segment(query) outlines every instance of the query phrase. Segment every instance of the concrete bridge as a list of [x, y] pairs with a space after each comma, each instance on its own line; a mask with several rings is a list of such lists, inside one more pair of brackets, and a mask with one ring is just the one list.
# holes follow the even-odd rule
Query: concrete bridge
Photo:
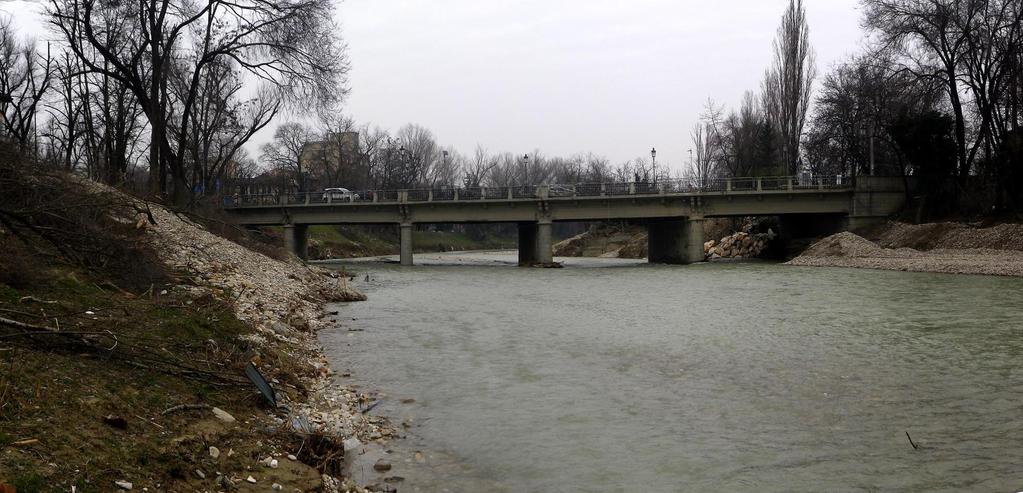
[[833, 230], [857, 228], [884, 219], [902, 209], [905, 195], [902, 177], [859, 177], [853, 180], [831, 176], [802, 181], [796, 177], [729, 178], [697, 184], [682, 181], [529, 186], [490, 188], [455, 188], [359, 191], [339, 197], [320, 192], [235, 196], [226, 208], [239, 224], [254, 226], [284, 226], [287, 247], [302, 259], [307, 258], [307, 226], [325, 224], [396, 224], [400, 232], [400, 258], [403, 265], [413, 264], [412, 230], [415, 223], [517, 223], [520, 264], [544, 264], [552, 262], [552, 226], [553, 222], [624, 220], [645, 224], [649, 231], [649, 261], [655, 263], [684, 264], [703, 260], [703, 221], [713, 217], [779, 216], [793, 224], [817, 224]]

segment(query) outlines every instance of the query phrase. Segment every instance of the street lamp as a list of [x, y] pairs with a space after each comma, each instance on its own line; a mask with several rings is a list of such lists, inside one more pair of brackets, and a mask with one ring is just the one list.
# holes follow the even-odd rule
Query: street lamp
[[657, 154], [656, 148], [652, 148], [650, 153], [652, 158], [653, 177], [653, 181], [656, 186], [657, 181], [656, 162], [656, 152]]

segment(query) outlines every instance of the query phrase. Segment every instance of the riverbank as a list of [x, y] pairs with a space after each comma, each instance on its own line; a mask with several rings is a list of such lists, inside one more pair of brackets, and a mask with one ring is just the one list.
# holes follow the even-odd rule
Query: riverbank
[[1004, 224], [985, 228], [959, 223], [937, 223], [917, 225], [890, 223], [883, 227], [865, 234], [873, 240], [848, 232], [833, 235], [816, 242], [787, 265], [864, 268], [903, 271], [963, 274], [975, 274], [1023, 277], [1023, 224]]
[[[313, 260], [328, 260], [395, 255], [399, 254], [399, 243], [396, 231], [374, 227], [320, 225], [309, 227], [309, 257]], [[488, 234], [479, 239], [463, 232], [449, 231], [415, 230], [413, 234], [414, 253], [427, 253], [515, 248], [516, 238]]]
[[[396, 433], [381, 419], [361, 412], [368, 398], [354, 387], [336, 384], [316, 337], [317, 330], [338, 323], [323, 313], [323, 303], [366, 299], [340, 274], [306, 266], [282, 253], [277, 259], [211, 233], [200, 221], [100, 186], [59, 178], [43, 178], [36, 188], [54, 188], [52, 195], [77, 206], [62, 213], [59, 228], [37, 223], [38, 239], [28, 228], [0, 227], [0, 244], [7, 254], [0, 266], [0, 466], [0, 483], [21, 492], [142, 490], [163, 491], [367, 491], [343, 477], [345, 440], [380, 441]], [[243, 373], [250, 362], [274, 387], [277, 407], [270, 405]], [[95, 244], [47, 241], [58, 231], [89, 235]], [[20, 205], [10, 198], [0, 207], [5, 213]]]

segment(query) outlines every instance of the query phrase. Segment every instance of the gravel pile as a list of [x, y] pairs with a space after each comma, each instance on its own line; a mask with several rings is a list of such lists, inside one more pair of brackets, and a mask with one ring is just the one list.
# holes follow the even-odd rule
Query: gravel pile
[[[895, 223], [880, 235], [880, 245], [852, 233], [844, 232], [824, 238], [811, 246], [798, 257], [790, 261], [788, 265], [867, 268], [904, 271], [994, 275], [1023, 277], [1023, 250], [1011, 247], [1023, 240], [1022, 231], [1019, 225], [1004, 225], [982, 229], [951, 223], [942, 223], [916, 226]], [[929, 247], [922, 251], [908, 245]], [[979, 248], [974, 245], [985, 245]]]
[[961, 223], [950, 223], [946, 222], [915, 225], [900, 223], [891, 223], [878, 239], [878, 244], [886, 248], [898, 248], [905, 247], [921, 250], [944, 249], [970, 249], [1023, 250], [1023, 224], [1002, 224], [986, 228], [980, 228]]

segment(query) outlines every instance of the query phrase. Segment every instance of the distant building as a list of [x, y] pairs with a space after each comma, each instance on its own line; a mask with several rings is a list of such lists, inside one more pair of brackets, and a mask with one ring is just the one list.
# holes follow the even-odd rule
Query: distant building
[[303, 169], [309, 175], [309, 189], [313, 190], [331, 187], [343, 187], [353, 189], [364, 188], [367, 181], [366, 170], [366, 156], [360, 152], [359, 139], [359, 132], [342, 132], [339, 139], [333, 139], [311, 142], [303, 146], [299, 159]]

